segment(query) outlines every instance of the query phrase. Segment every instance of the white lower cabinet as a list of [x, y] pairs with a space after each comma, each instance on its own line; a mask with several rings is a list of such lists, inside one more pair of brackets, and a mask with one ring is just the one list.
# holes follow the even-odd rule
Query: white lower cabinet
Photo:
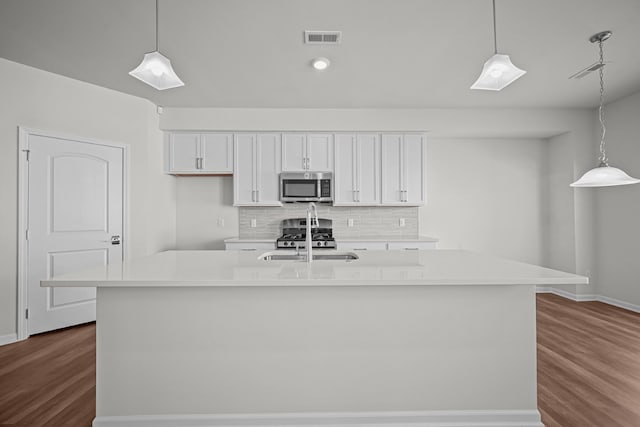
[[437, 249], [437, 241], [391, 241], [387, 243], [387, 250], [422, 250]]
[[273, 242], [255, 241], [245, 240], [225, 241], [225, 250], [246, 251], [255, 251], [257, 252], [275, 250], [275, 238]]
[[279, 174], [281, 170], [281, 137], [279, 133], [264, 133], [260, 134], [235, 134], [234, 155], [235, 160], [234, 167], [234, 206], [281, 206], [279, 199]]
[[337, 249], [340, 250], [356, 251], [373, 250], [387, 250], [387, 242], [363, 241], [346, 241], [338, 240], [337, 243]]
[[366, 240], [359, 241], [355, 240], [341, 240], [337, 239], [337, 250], [344, 250], [354, 251], [363, 250], [428, 250], [437, 248], [437, 240], [426, 240], [422, 239], [418, 240]]

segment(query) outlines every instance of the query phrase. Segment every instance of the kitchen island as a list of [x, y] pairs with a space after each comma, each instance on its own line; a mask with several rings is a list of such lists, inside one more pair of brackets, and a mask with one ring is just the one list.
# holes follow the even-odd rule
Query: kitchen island
[[535, 285], [588, 283], [585, 277], [465, 251], [430, 250], [426, 251], [365, 251], [356, 260], [290, 261], [265, 261], [254, 252], [218, 251], [169, 251], [117, 265], [42, 282], [44, 286], [97, 286], [97, 416], [93, 427], [122, 426], [427, 426], [445, 425], [474, 426], [541, 426], [536, 400]]

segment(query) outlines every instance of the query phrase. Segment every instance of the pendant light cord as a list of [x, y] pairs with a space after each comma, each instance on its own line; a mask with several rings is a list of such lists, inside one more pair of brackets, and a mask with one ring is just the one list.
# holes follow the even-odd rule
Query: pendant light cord
[[600, 82], [600, 91], [599, 114], [599, 119], [601, 127], [600, 155], [600, 167], [608, 167], [608, 160], [606, 156], [605, 147], [605, 139], [606, 129], [604, 121], [604, 80], [603, 73], [604, 67], [602, 39], [599, 42], [599, 50], [600, 54], [599, 58], [600, 64], [599, 72]]
[[159, 45], [158, 28], [158, 24], [159, 20], [158, 15], [159, 15], [158, 10], [158, 0], [156, 0], [156, 23], [155, 21], [156, 26], [155, 31], [156, 29], [156, 51], [159, 51]]
[[494, 53], [496, 54], [498, 53], [497, 46], [497, 40], [496, 21], [495, 0], [493, 0], [493, 20], [494, 40]]

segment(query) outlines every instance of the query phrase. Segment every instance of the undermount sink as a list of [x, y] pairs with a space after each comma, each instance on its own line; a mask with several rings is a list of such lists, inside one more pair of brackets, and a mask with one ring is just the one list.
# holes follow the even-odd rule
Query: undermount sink
[[[359, 259], [358, 255], [352, 252], [337, 252], [333, 251], [329, 252], [323, 252], [322, 250], [318, 250], [318, 252], [312, 250], [312, 260], [332, 260], [351, 261]], [[306, 253], [299, 254], [288, 252], [271, 251], [261, 254], [258, 258], [262, 260], [271, 261], [282, 261], [286, 260], [297, 261], [306, 261]]]

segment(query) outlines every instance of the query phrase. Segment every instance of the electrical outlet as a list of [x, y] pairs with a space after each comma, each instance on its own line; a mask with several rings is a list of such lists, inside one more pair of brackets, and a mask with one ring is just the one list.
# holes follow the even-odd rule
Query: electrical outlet
[[218, 227], [224, 227], [225, 225], [225, 223], [224, 218], [218, 218], [217, 223]]
[[353, 227], [354, 226], [354, 222], [353, 218], [348, 218], [347, 222], [347, 226], [349, 227]]
[[252, 228], [256, 228], [257, 226], [257, 222], [256, 218], [252, 218], [250, 221], [250, 227]]
[[406, 223], [405, 218], [400, 218], [399, 221], [399, 227], [405, 227]]

